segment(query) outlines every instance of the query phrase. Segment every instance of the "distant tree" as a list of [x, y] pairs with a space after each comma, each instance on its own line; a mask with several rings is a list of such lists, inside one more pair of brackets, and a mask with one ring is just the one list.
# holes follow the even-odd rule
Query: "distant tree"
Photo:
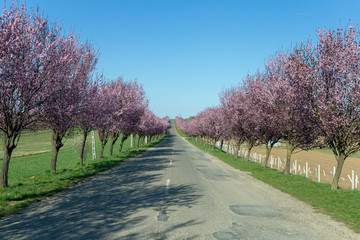
[[273, 68], [271, 67], [271, 63], [268, 62], [265, 73], [258, 73], [255, 78], [256, 79], [248, 84], [248, 93], [252, 93], [247, 96], [250, 106], [250, 110], [253, 112], [251, 118], [256, 121], [256, 125], [252, 128], [249, 128], [250, 132], [251, 130], [256, 131], [256, 137], [259, 142], [260, 143], [265, 145], [266, 151], [264, 166], [266, 166], [270, 157], [270, 153], [275, 143], [276, 143], [281, 139], [282, 135], [282, 116], [279, 111], [279, 107], [276, 103], [276, 92], [273, 91], [271, 80], [275, 77], [275, 73], [272, 72]]
[[132, 81], [124, 83], [124, 87], [125, 93], [123, 97], [123, 102], [121, 112], [115, 116], [118, 125], [118, 129], [121, 134], [121, 140], [119, 148], [119, 152], [121, 153], [124, 141], [132, 134], [135, 134], [138, 129], [142, 116], [143, 116], [148, 105], [148, 101], [142, 86], [137, 83], [137, 81]]
[[112, 117], [113, 113], [115, 110], [115, 105], [113, 97], [112, 98], [111, 84], [110, 82], [106, 82], [101, 85], [99, 92], [98, 99], [99, 101], [98, 106], [99, 116], [101, 116], [101, 121], [97, 121], [96, 124], [96, 128], [98, 131], [99, 139], [101, 144], [100, 155], [99, 153], [99, 158], [103, 158], [104, 149], [109, 137], [111, 124], [112, 124]]
[[243, 103], [245, 100], [245, 94], [244, 89], [239, 86], [238, 87], [229, 89], [222, 93], [220, 97], [220, 101], [223, 107], [226, 119], [229, 125], [229, 129], [231, 137], [235, 141], [236, 145], [235, 157], [238, 157], [239, 150], [241, 145], [246, 141], [246, 137], [244, 128], [243, 124], [244, 108]]
[[93, 82], [90, 82], [84, 94], [78, 114], [76, 120], [76, 126], [78, 126], [82, 135], [80, 146], [80, 162], [81, 166], [85, 161], [85, 157], [84, 152], [89, 133], [96, 128], [98, 122], [102, 121], [101, 112], [99, 108], [101, 105], [101, 99], [99, 96], [99, 88], [100, 86], [98, 81], [101, 79], [101, 75], [98, 80]]
[[50, 57], [47, 53], [57, 46], [57, 38], [59, 29], [55, 26], [53, 30], [48, 27], [48, 20], [38, 12], [28, 15], [24, 3], [21, 9], [17, 9], [17, 2], [14, 1], [9, 10], [2, 8], [3, 13], [0, 17], [0, 105], [0, 129], [4, 134], [4, 154], [1, 172], [0, 186], [4, 188], [8, 187], [8, 169], [12, 153], [19, 141], [23, 129], [29, 127], [39, 119], [39, 111], [46, 100], [42, 90], [48, 85], [47, 79], [52, 76], [52, 65]]
[[122, 139], [120, 144], [119, 151], [121, 151], [124, 142], [130, 134], [135, 132], [143, 114], [148, 104], [145, 94], [142, 87], [138, 85], [136, 81], [125, 82], [122, 78], [118, 78], [118, 79], [110, 84], [110, 88], [112, 99], [113, 99], [114, 107], [112, 114], [112, 118], [109, 130], [110, 132], [111, 138], [109, 154], [112, 155], [113, 153], [113, 147], [118, 138], [122, 135]]
[[315, 142], [318, 138], [317, 124], [310, 106], [310, 102], [308, 98], [294, 81], [293, 74], [296, 71], [290, 63], [294, 55], [299, 52], [295, 49], [290, 53], [280, 52], [271, 60], [272, 62], [267, 67], [271, 75], [271, 90], [275, 97], [275, 107], [278, 116], [277, 119], [279, 126], [282, 132], [282, 140], [286, 142], [287, 152], [285, 174], [290, 174], [291, 158], [293, 152], [297, 149], [303, 150], [312, 148]]

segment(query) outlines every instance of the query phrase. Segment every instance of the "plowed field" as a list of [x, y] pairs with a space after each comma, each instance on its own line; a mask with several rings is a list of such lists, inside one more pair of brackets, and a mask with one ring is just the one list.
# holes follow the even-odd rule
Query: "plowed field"
[[[292, 155], [291, 159], [292, 173], [294, 173], [294, 168], [293, 170], [295, 159], [298, 165], [297, 174], [305, 175], [305, 166], [307, 161], [310, 171], [309, 178], [313, 179], [314, 181], [318, 181], [317, 172], [316, 174], [316, 169], [320, 164], [321, 182], [332, 183], [332, 177], [333, 167], [336, 167], [337, 163], [333, 154], [319, 151], [320, 150], [313, 150], [311, 151], [301, 151], [296, 153]], [[357, 174], [360, 178], [360, 158], [354, 157], [350, 157], [345, 160], [339, 184], [339, 186], [343, 188], [351, 188], [351, 183], [347, 175], [351, 176], [352, 169], [355, 173], [355, 178]], [[277, 148], [273, 148], [271, 154], [276, 161], [280, 157], [282, 164], [281, 169], [283, 169], [286, 157], [286, 149]], [[265, 149], [257, 148], [252, 151], [265, 157]], [[274, 164], [273, 167], [277, 169], [277, 165]], [[358, 189], [360, 189], [360, 184], [358, 184]]]

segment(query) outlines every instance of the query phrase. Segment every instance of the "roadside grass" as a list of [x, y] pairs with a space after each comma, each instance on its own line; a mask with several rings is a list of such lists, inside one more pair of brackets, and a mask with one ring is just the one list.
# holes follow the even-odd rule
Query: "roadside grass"
[[248, 162], [242, 158], [237, 158], [218, 149], [213, 150], [198, 142], [188, 137], [183, 133], [178, 131], [180, 136], [185, 136], [189, 142], [201, 150], [207, 152], [235, 168], [243, 171], [250, 172], [253, 177], [266, 183], [284, 192], [289, 194], [298, 199], [313, 206], [318, 211], [329, 215], [335, 219], [344, 223], [356, 232], [360, 234], [360, 192], [346, 189], [340, 189], [336, 191], [331, 191], [331, 185], [329, 184], [315, 182], [302, 176], [296, 175], [286, 175], [282, 172], [269, 168], [265, 168], [260, 164], [253, 162]]
[[[124, 160], [135, 156], [143, 152], [162, 141], [165, 137], [165, 135], [151, 143], [137, 148], [130, 148], [130, 138], [125, 141], [122, 152], [118, 154], [119, 145], [119, 141], [114, 148], [114, 154], [112, 157], [108, 156], [109, 147], [109, 143], [106, 145], [104, 153], [105, 157], [102, 159], [96, 159], [92, 160], [92, 154], [89, 155], [84, 165], [79, 165], [79, 158], [76, 156], [74, 147], [71, 147], [70, 142], [68, 148], [60, 149], [57, 168], [57, 173], [49, 173], [50, 166], [51, 152], [35, 154], [12, 158], [10, 162], [9, 173], [9, 187], [5, 189], [0, 189], [0, 217], [11, 213], [31, 203], [41, 200], [42, 198], [50, 196], [79, 182], [90, 176], [113, 167], [119, 164]], [[100, 142], [96, 137], [97, 149], [97, 157], [100, 150]]]

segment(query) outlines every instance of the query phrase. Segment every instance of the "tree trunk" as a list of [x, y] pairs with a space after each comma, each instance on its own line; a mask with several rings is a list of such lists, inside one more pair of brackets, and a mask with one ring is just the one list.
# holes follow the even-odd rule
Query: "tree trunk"
[[52, 155], [51, 164], [50, 172], [54, 173], [55, 171], [56, 173], [56, 166], [58, 154], [60, 149], [63, 145], [62, 140], [62, 134], [61, 134], [58, 132], [53, 130], [52, 137], [52, 143], [53, 151]]
[[288, 143], [287, 144], [287, 152], [286, 161], [286, 165], [284, 173], [287, 174], [291, 173], [290, 172], [291, 162], [291, 156], [294, 149], [293, 148], [292, 144]]
[[274, 144], [270, 144], [270, 147], [268, 142], [266, 145], [266, 153], [264, 167], [265, 167], [267, 166], [270, 155], [273, 145]]
[[133, 134], [132, 144], [133, 148], [135, 148], [136, 138], [136, 134]]
[[84, 155], [86, 143], [87, 137], [89, 132], [85, 130], [83, 132], [83, 139], [81, 148], [80, 159], [80, 165], [84, 165], [83, 164], [85, 161], [85, 157]]
[[234, 155], [235, 153], [235, 158], [238, 158], [239, 156], [240, 145], [237, 145], [235, 146], [235, 150]]
[[119, 148], [119, 153], [121, 153], [123, 146], [123, 145], [125, 141], [128, 137], [129, 136], [126, 135], [122, 136]]
[[230, 139], [227, 143], [227, 148], [226, 152], [229, 153], [230, 145]]
[[246, 159], [246, 161], [250, 161], [251, 151], [254, 145], [255, 144], [251, 142], [249, 145], [248, 149], [248, 153]]
[[99, 158], [103, 158], [104, 148], [108, 140], [108, 133], [107, 131], [103, 129], [99, 129], [98, 132], [99, 137], [101, 144], [101, 146]]
[[101, 141], [101, 147], [100, 151], [99, 158], [103, 158], [103, 156], [105, 144], [104, 145]]
[[140, 142], [141, 136], [139, 135], [137, 143], [137, 147], [141, 146], [140, 145]]
[[116, 132], [115, 133], [111, 133], [111, 138], [109, 152], [109, 156], [112, 156], [113, 154], [113, 148], [115, 143], [119, 137], [120, 135], [120, 133]]
[[221, 140], [220, 145], [220, 150], [224, 150], [223, 149], [224, 140]]
[[4, 143], [3, 147], [4, 153], [3, 161], [1, 171], [0, 187], [3, 188], [9, 187], [8, 186], [8, 173], [9, 165], [12, 153], [14, 149], [15, 149], [20, 136], [20, 132], [16, 132], [18, 133], [14, 133], [10, 136], [9, 136], [6, 134], [4, 134]]
[[5, 145], [4, 148], [4, 155], [1, 172], [1, 188], [5, 188], [8, 187], [8, 174], [9, 164], [13, 150], [16, 147], [10, 148]]
[[338, 155], [340, 156], [335, 156], [337, 161], [337, 165], [334, 177], [333, 178], [332, 185], [331, 189], [333, 190], [337, 190], [338, 188], [338, 184], [341, 172], [342, 172], [343, 165], [345, 161], [346, 157], [342, 154]]

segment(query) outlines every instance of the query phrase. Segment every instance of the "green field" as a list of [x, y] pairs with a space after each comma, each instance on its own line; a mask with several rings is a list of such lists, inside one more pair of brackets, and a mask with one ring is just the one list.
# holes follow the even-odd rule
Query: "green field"
[[356, 232], [360, 232], [360, 192], [347, 189], [340, 189], [332, 192], [330, 184], [318, 183], [299, 175], [286, 175], [282, 172], [269, 168], [265, 168], [260, 164], [253, 162], [248, 162], [241, 158], [237, 158], [218, 149], [213, 150], [198, 142], [186, 136], [181, 130], [177, 129], [179, 134], [187, 139], [191, 143], [198, 148], [209, 153], [233, 167], [242, 171], [250, 172], [253, 177], [262, 181], [284, 192], [289, 194], [298, 199], [311, 205], [319, 211], [333, 217], [333, 218], [346, 224]]
[[[51, 131], [42, 131], [35, 133], [30, 133], [22, 135], [19, 142], [18, 147], [14, 150], [9, 169], [9, 186], [19, 181], [24, 178], [28, 178], [43, 173], [50, 171], [50, 164], [52, 152], [51, 145]], [[64, 145], [60, 150], [57, 162], [57, 170], [65, 169], [71, 166], [77, 165], [80, 161], [79, 157], [76, 155], [74, 147], [74, 138], [80, 136], [76, 133], [75, 135], [65, 140]], [[100, 142], [97, 134], [95, 134], [97, 155], [99, 157], [100, 149]], [[125, 151], [130, 148], [130, 137], [124, 142], [123, 151]], [[108, 142], [105, 147], [104, 154], [105, 157], [109, 155], [109, 149], [110, 143]], [[118, 152], [120, 142], [119, 139], [114, 148], [114, 153]], [[90, 152], [86, 160], [88, 161], [92, 159], [92, 155]], [[0, 154], [2, 160], [3, 153], [2, 144]], [[0, 167], [2, 164], [1, 160]], [[89, 138], [91, 138], [90, 134]]]
[[[117, 165], [123, 160], [137, 155], [145, 151], [150, 147], [160, 142], [165, 136], [145, 146], [138, 148], [130, 148], [130, 136], [124, 143], [122, 154], [118, 154], [120, 141], [117, 142], [114, 148], [114, 154], [111, 158], [109, 155], [109, 141], [106, 146], [103, 159], [98, 159], [92, 160], [92, 155], [90, 151], [84, 166], [79, 165], [80, 160], [75, 152], [74, 143], [74, 137], [69, 138], [65, 143], [64, 147], [60, 150], [57, 163], [57, 173], [50, 173], [51, 149], [51, 134], [48, 130], [42, 132], [24, 134], [21, 138], [17, 149], [14, 150], [14, 157], [11, 158], [9, 170], [9, 187], [5, 189], [0, 189], [0, 216], [8, 214], [18, 209], [42, 198], [53, 194], [77, 183], [87, 177]], [[100, 150], [100, 142], [96, 133], [96, 150], [98, 157]]]

